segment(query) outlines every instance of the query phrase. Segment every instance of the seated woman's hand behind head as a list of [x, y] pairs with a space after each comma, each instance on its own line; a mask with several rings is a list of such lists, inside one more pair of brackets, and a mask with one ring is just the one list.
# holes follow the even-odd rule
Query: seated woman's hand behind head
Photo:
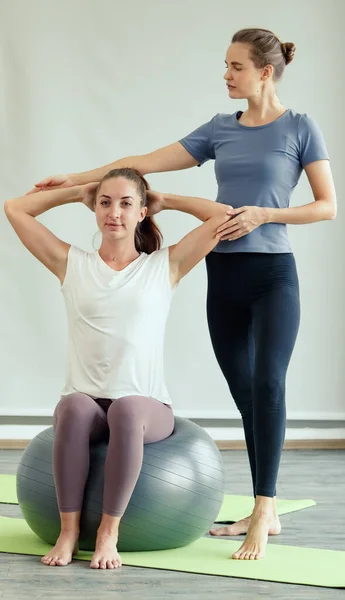
[[147, 192], [147, 205], [148, 211], [147, 216], [152, 216], [158, 213], [165, 208], [165, 204], [164, 195], [158, 192], [157, 192], [149, 190]]
[[82, 202], [93, 212], [95, 212], [95, 208], [96, 192], [99, 185], [99, 183], [97, 182], [93, 182], [82, 186], [83, 190], [83, 198]]

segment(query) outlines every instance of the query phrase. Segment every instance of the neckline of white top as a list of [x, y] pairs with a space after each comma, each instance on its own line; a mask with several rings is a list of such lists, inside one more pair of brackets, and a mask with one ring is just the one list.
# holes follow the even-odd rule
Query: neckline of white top
[[141, 252], [138, 257], [137, 257], [127, 265], [127, 266], [120, 270], [116, 270], [111, 268], [102, 258], [100, 255], [98, 249], [95, 253], [97, 258], [104, 267], [110, 271], [115, 275], [120, 275], [120, 274], [125, 272], [128, 270], [135, 264], [140, 260], [142, 259], [145, 254], [144, 252]]

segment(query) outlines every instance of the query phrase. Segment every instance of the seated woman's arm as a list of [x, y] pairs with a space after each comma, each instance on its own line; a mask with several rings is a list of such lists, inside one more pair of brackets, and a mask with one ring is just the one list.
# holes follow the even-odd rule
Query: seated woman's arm
[[177, 210], [194, 216], [204, 222], [212, 217], [223, 215], [228, 211], [228, 216], [232, 216], [232, 207], [228, 205], [223, 204], [203, 198], [186, 196], [155, 192], [150, 190], [148, 193], [148, 215], [152, 216], [163, 210]]
[[78, 186], [72, 188], [46, 191], [31, 195], [27, 195], [8, 200], [4, 204], [5, 213], [16, 234], [24, 245], [33, 255], [37, 259], [63, 282], [66, 271], [68, 253], [70, 245], [58, 238], [46, 227], [36, 219], [36, 217], [49, 210], [55, 207], [71, 203], [83, 201], [84, 186]]
[[209, 218], [200, 226], [193, 230], [184, 237], [175, 245], [169, 247], [170, 269], [171, 284], [174, 287], [183, 276], [184, 276], [212, 250], [218, 243], [221, 235], [216, 232], [220, 225], [229, 220], [229, 216], [227, 212], [228, 207], [224, 208], [224, 205], [218, 205], [223, 207], [223, 210], [216, 215]]
[[223, 204], [203, 198], [168, 194], [163, 194], [163, 210], [177, 210], [194, 216], [204, 222], [212, 217], [216, 217], [220, 215], [224, 215], [227, 210], [229, 211], [228, 217], [230, 216], [232, 208], [231, 206]]

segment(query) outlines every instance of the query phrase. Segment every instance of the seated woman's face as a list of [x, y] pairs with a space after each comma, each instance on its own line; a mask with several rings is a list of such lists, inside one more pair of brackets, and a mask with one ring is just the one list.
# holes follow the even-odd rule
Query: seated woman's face
[[142, 200], [134, 183], [122, 177], [116, 177], [103, 182], [96, 198], [95, 211], [97, 224], [103, 236], [109, 237], [115, 239], [122, 239], [128, 236], [133, 236], [138, 222], [140, 222], [145, 218], [147, 211], [146, 207], [141, 206]]

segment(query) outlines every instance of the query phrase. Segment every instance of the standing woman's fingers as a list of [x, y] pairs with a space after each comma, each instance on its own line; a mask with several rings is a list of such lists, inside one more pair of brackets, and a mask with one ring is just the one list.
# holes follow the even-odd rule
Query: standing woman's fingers
[[247, 233], [241, 229], [238, 230], [230, 236], [225, 237], [221, 238], [223, 242], [224, 241], [234, 241], [244, 236], [245, 235], [247, 235]]
[[217, 232], [217, 234], [221, 234], [222, 232], [226, 230], [227, 231], [236, 226], [237, 227], [239, 222], [238, 218], [229, 218], [229, 220], [218, 227]]
[[245, 233], [241, 227], [240, 226], [233, 230], [229, 233], [224, 233], [221, 238], [221, 241], [232, 241], [238, 237], [241, 237]]

